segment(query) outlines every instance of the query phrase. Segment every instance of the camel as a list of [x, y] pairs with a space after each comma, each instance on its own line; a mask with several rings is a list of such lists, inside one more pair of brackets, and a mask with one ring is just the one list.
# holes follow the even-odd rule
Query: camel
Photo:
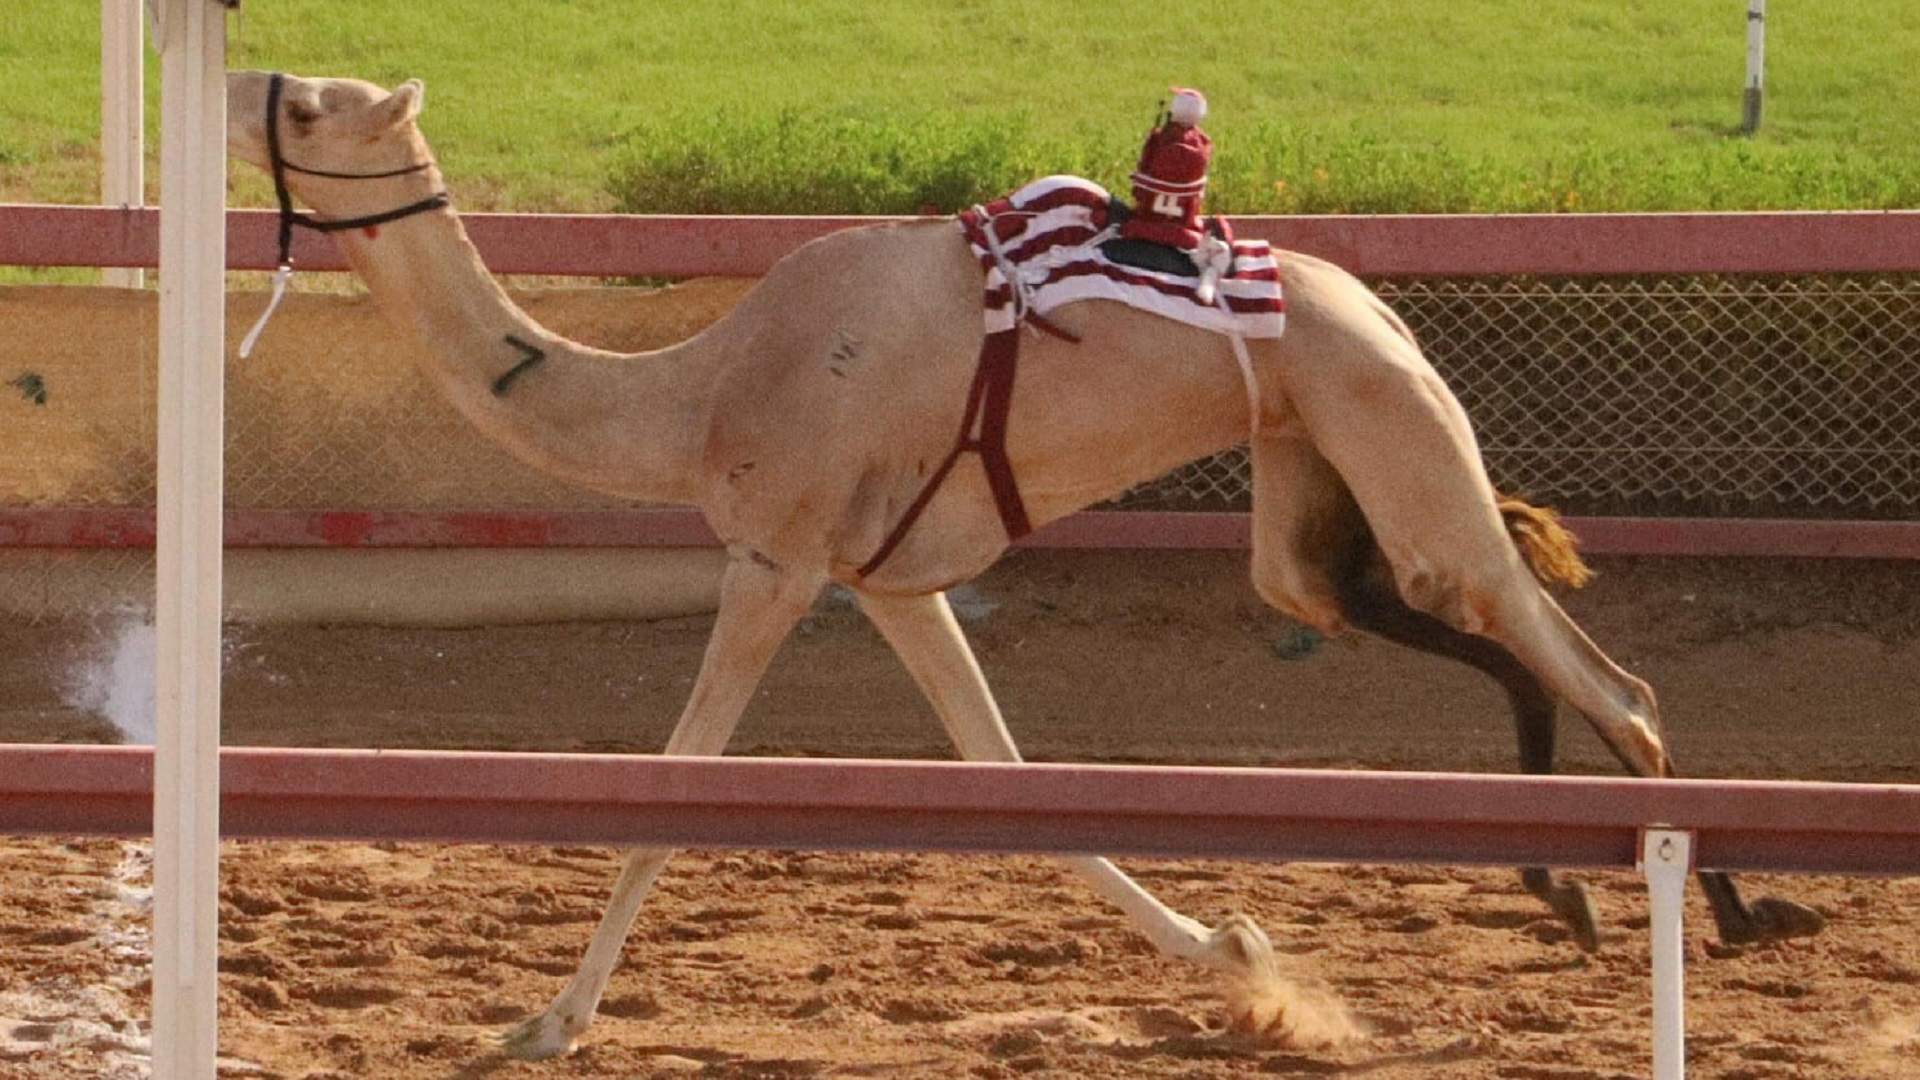
[[[415, 80], [390, 91], [364, 81], [237, 72], [228, 75], [230, 152], [275, 175], [290, 226], [292, 195], [313, 209], [387, 315], [433, 345], [426, 375], [481, 433], [532, 465], [593, 491], [699, 507], [728, 552], [715, 624], [692, 692], [665, 748], [667, 754], [720, 755], [775, 650], [829, 582], [845, 585], [917, 682], [963, 759], [1012, 763], [1020, 755], [942, 591], [984, 571], [1010, 544], [984, 468], [956, 466], [903, 536], [889, 534], [952, 443], [982, 341], [982, 270], [950, 219], [881, 224], [828, 234], [785, 256], [727, 316], [683, 343], [638, 355], [618, 355], [564, 339], [533, 323], [492, 279], [464, 232], [417, 122], [425, 89]], [[1552, 770], [1555, 702], [1573, 706], [1634, 775], [1674, 776], [1651, 688], [1610, 660], [1566, 615], [1534, 573], [1571, 579], [1583, 569], [1550, 514], [1494, 492], [1464, 412], [1397, 315], [1349, 273], [1308, 255], [1277, 251], [1288, 311], [1284, 336], [1246, 342], [1253, 379], [1244, 381], [1227, 338], [1100, 299], [1067, 304], [1047, 316], [1079, 341], [1025, 332], [1005, 451], [1036, 528], [1204, 455], [1253, 439], [1252, 581], [1267, 604], [1326, 635], [1357, 629], [1485, 670], [1509, 693], [1527, 773]], [[1243, 914], [1209, 927], [1161, 903], [1105, 858], [1064, 860], [1101, 896], [1127, 913], [1160, 952], [1221, 971], [1235, 1024], [1300, 1044], [1313, 1041], [1315, 1020], [1290, 997], [1267, 935]], [[588, 1027], [643, 898], [671, 851], [631, 851], [575, 976], [545, 1010], [502, 1035], [505, 1052], [532, 1059], [564, 1053]], [[1743, 901], [1724, 875], [1701, 875], [1723, 938], [1739, 943], [1817, 930], [1818, 914], [1784, 900]], [[1598, 931], [1583, 887], [1530, 867], [1523, 879], [1592, 946]], [[899, 542], [877, 567], [868, 562], [891, 539]]]

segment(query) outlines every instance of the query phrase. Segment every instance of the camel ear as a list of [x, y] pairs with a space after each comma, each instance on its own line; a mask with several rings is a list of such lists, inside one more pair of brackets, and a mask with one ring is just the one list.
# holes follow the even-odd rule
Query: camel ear
[[394, 128], [417, 117], [422, 107], [424, 95], [424, 85], [417, 79], [410, 79], [395, 89], [387, 98], [371, 103], [348, 121], [352, 128], [369, 137]]
[[386, 126], [390, 127], [415, 119], [424, 107], [424, 83], [415, 77], [402, 83], [381, 105], [387, 114]]

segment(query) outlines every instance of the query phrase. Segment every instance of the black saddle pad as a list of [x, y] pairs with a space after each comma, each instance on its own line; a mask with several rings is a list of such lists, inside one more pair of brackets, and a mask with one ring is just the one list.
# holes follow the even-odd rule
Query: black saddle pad
[[1115, 263], [1157, 272], [1187, 277], [1199, 277], [1199, 270], [1187, 253], [1176, 248], [1146, 240], [1127, 238], [1117, 238], [1101, 243], [1100, 250], [1107, 258]]

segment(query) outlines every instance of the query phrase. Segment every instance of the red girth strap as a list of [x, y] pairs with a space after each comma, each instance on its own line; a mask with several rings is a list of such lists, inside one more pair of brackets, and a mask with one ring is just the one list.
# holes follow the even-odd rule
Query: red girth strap
[[959, 437], [956, 443], [872, 557], [856, 571], [863, 579], [879, 568], [904, 539], [910, 528], [930, 503], [962, 452], [978, 452], [1010, 543], [1029, 533], [1031, 528], [1006, 451], [1006, 433], [1019, 344], [1019, 326], [1011, 329], [985, 335], [975, 376], [970, 389]]

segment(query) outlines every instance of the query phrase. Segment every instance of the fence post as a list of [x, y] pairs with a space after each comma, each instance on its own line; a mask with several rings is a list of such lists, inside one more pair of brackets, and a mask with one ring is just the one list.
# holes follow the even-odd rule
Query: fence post
[[152, 1076], [157, 1080], [214, 1080], [217, 1067], [217, 980], [220, 688], [223, 468], [225, 197], [225, 7], [210, 0], [165, 0], [158, 20], [162, 83], [160, 252], [156, 552], [156, 731], [153, 828]]
[[1743, 133], [1751, 135], [1757, 132], [1761, 124], [1764, 73], [1765, 19], [1766, 0], [1749, 0], [1747, 19], [1747, 54], [1742, 129]]
[[1639, 867], [1646, 877], [1649, 889], [1653, 1012], [1653, 1080], [1682, 1080], [1685, 1074], [1684, 963], [1683, 913], [1686, 882], [1691, 869], [1693, 833], [1653, 826], [1642, 831]]
[[[144, 207], [144, 51], [142, 6], [139, 0], [101, 0], [101, 200], [104, 205], [128, 208]], [[112, 267], [100, 271], [103, 285], [136, 288], [144, 286], [144, 270], [132, 267]]]

